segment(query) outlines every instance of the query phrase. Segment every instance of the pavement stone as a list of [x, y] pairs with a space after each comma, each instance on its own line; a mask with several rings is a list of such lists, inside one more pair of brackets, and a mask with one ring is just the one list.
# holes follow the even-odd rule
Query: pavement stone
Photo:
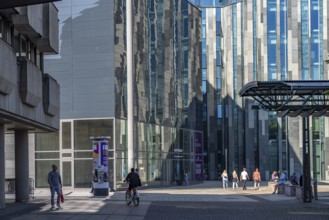
[[236, 219], [265, 219], [269, 220], [274, 219], [329, 219], [329, 185], [319, 185], [319, 200], [313, 200], [312, 203], [303, 203], [294, 197], [288, 197], [284, 195], [273, 195], [267, 186], [267, 182], [262, 183], [261, 190], [253, 190], [252, 186], [252, 182], [248, 183], [248, 190], [242, 190], [222, 189], [220, 181], [205, 181], [204, 183], [185, 186], [177, 186], [161, 188], [143, 188], [139, 189], [140, 199], [140, 205], [137, 207], [125, 205], [125, 191], [110, 192], [108, 197], [95, 197], [90, 193], [90, 189], [64, 189], [65, 201], [62, 205], [63, 209], [54, 211], [50, 211], [50, 194], [48, 189], [36, 189], [34, 198], [27, 203], [11, 203], [13, 200], [13, 195], [7, 195], [7, 208], [0, 210], [0, 220], [59, 220], [66, 219], [75, 220], [94, 219], [110, 220], [132, 219], [136, 220], [143, 219], [147, 220], [152, 219], [160, 220], [165, 219], [175, 220], [176, 219], [217, 219], [221, 218]]

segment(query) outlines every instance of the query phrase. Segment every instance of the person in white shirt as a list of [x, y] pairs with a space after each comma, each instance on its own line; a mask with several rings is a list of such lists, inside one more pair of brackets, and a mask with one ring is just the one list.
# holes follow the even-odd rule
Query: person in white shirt
[[246, 187], [246, 183], [249, 178], [248, 174], [245, 167], [244, 169], [243, 167], [243, 171], [241, 173], [240, 177], [240, 181], [243, 182], [243, 190], [244, 190], [248, 189]]

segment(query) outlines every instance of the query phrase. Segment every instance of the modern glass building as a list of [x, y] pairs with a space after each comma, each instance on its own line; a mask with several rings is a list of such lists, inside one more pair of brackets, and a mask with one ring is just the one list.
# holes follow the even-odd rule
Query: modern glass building
[[[328, 70], [324, 62], [328, 55], [328, 1], [322, 0], [301, 0], [297, 1], [279, 0], [246, 0], [242, 1], [234, 0], [215, 1], [211, 0], [190, 0], [202, 10], [202, 75], [204, 140], [205, 146], [205, 174], [210, 179], [215, 179], [220, 171], [226, 168], [231, 172], [234, 168], [241, 171], [244, 166], [251, 173], [255, 168], [259, 168], [264, 179], [269, 179], [270, 173], [275, 170], [284, 170], [291, 174], [295, 171], [298, 176], [302, 173], [302, 119], [298, 117], [279, 117], [273, 112], [266, 112], [257, 108], [257, 103], [250, 99], [243, 99], [237, 95], [242, 86], [251, 81], [258, 80], [262, 81], [275, 80], [315, 80], [328, 79]], [[311, 122], [312, 175], [314, 179], [323, 180], [329, 180], [329, 129], [328, 118], [322, 117], [318, 118], [312, 117]]]
[[[45, 70], [51, 72], [61, 86], [60, 115], [61, 120], [59, 133], [35, 134], [35, 170], [36, 187], [48, 187], [46, 176], [52, 164], [58, 164], [65, 187], [90, 187], [93, 165], [91, 136], [110, 136], [109, 149], [109, 176], [111, 188], [119, 188], [129, 169], [127, 165], [128, 153], [127, 111], [129, 107], [127, 101], [127, 43], [126, 0], [109, 0], [67, 0], [55, 3], [59, 13], [59, 26], [60, 46], [58, 55], [47, 56], [45, 60]], [[142, 182], [151, 185], [169, 185], [180, 179], [183, 172], [187, 172], [191, 181], [202, 181], [203, 153], [201, 69], [201, 11], [186, 0], [151, 0], [147, 1], [133, 1], [133, 59], [134, 81], [133, 85], [134, 147], [134, 163], [139, 169]]]

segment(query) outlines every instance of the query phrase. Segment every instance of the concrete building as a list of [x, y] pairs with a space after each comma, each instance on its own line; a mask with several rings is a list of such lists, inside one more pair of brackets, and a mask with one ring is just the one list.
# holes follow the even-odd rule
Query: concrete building
[[28, 4], [38, 4], [27, 6], [27, 1], [15, 0], [17, 1], [1, 1], [0, 6], [0, 125], [0, 208], [5, 207], [5, 189], [8, 190], [9, 182], [11, 188], [16, 194], [16, 202], [23, 202], [29, 200], [29, 194], [30, 178], [35, 174], [28, 172], [34, 168], [34, 155], [29, 154], [29, 144], [35, 140], [31, 138], [35, 133], [52, 132], [59, 129], [59, 85], [56, 80], [44, 71], [43, 54], [52, 54], [58, 52], [58, 24], [57, 9], [50, 1], [40, 0], [31, 0]]
[[[164, 186], [180, 182], [184, 171], [188, 173], [191, 181], [202, 181], [202, 160], [201, 85], [201, 11], [185, 0], [171, 1], [164, 0], [152, 1], [133, 1], [133, 69], [133, 80], [132, 87], [127, 86], [127, 27], [126, 0], [89, 0], [81, 1], [68, 0], [55, 3], [59, 11], [60, 26], [59, 31], [59, 54], [45, 57], [45, 69], [53, 74], [61, 86], [61, 113], [60, 132], [52, 134], [35, 134], [36, 187], [49, 187], [45, 177], [52, 162], [59, 165], [65, 187], [91, 187], [93, 160], [91, 136], [110, 136], [108, 155], [110, 187], [115, 189], [119, 187], [130, 169], [128, 158], [132, 154], [133, 166], [138, 167], [143, 184]], [[133, 111], [133, 127], [134, 135], [128, 136], [129, 123], [128, 114], [129, 109]], [[127, 101], [127, 91], [130, 87], [134, 90], [132, 102]], [[133, 148], [128, 146], [129, 139], [133, 144]]]
[[[194, 0], [190, 1], [202, 10], [202, 56], [203, 104], [203, 112], [205, 144], [205, 175], [210, 179], [217, 179], [217, 172], [227, 168], [230, 172], [234, 169], [241, 171], [244, 166], [251, 173], [255, 168], [259, 168], [264, 179], [269, 179], [272, 171], [277, 170], [284, 170], [291, 175], [294, 171], [298, 176], [302, 174], [302, 117], [286, 117], [280, 118], [273, 112], [266, 112], [257, 108], [257, 103], [250, 99], [244, 99], [238, 96], [238, 92], [246, 83], [256, 80], [264, 81], [271, 80], [315, 80], [328, 79], [328, 69], [324, 62], [328, 55], [328, 12], [329, 2], [325, 0], [302, 0], [298, 1], [278, 0], [259, 1], [255, 0], [246, 0], [242, 2], [237, 0], [205, 1]], [[312, 116], [311, 123], [312, 175], [314, 179], [323, 180], [329, 180], [329, 129], [328, 118], [323, 117], [317, 118]]]

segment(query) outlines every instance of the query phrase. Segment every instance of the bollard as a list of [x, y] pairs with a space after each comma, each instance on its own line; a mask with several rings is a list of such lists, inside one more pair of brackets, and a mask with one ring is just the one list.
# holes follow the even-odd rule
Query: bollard
[[314, 199], [317, 200], [318, 200], [318, 192], [317, 185], [317, 181], [314, 181], [313, 185], [314, 189]]

